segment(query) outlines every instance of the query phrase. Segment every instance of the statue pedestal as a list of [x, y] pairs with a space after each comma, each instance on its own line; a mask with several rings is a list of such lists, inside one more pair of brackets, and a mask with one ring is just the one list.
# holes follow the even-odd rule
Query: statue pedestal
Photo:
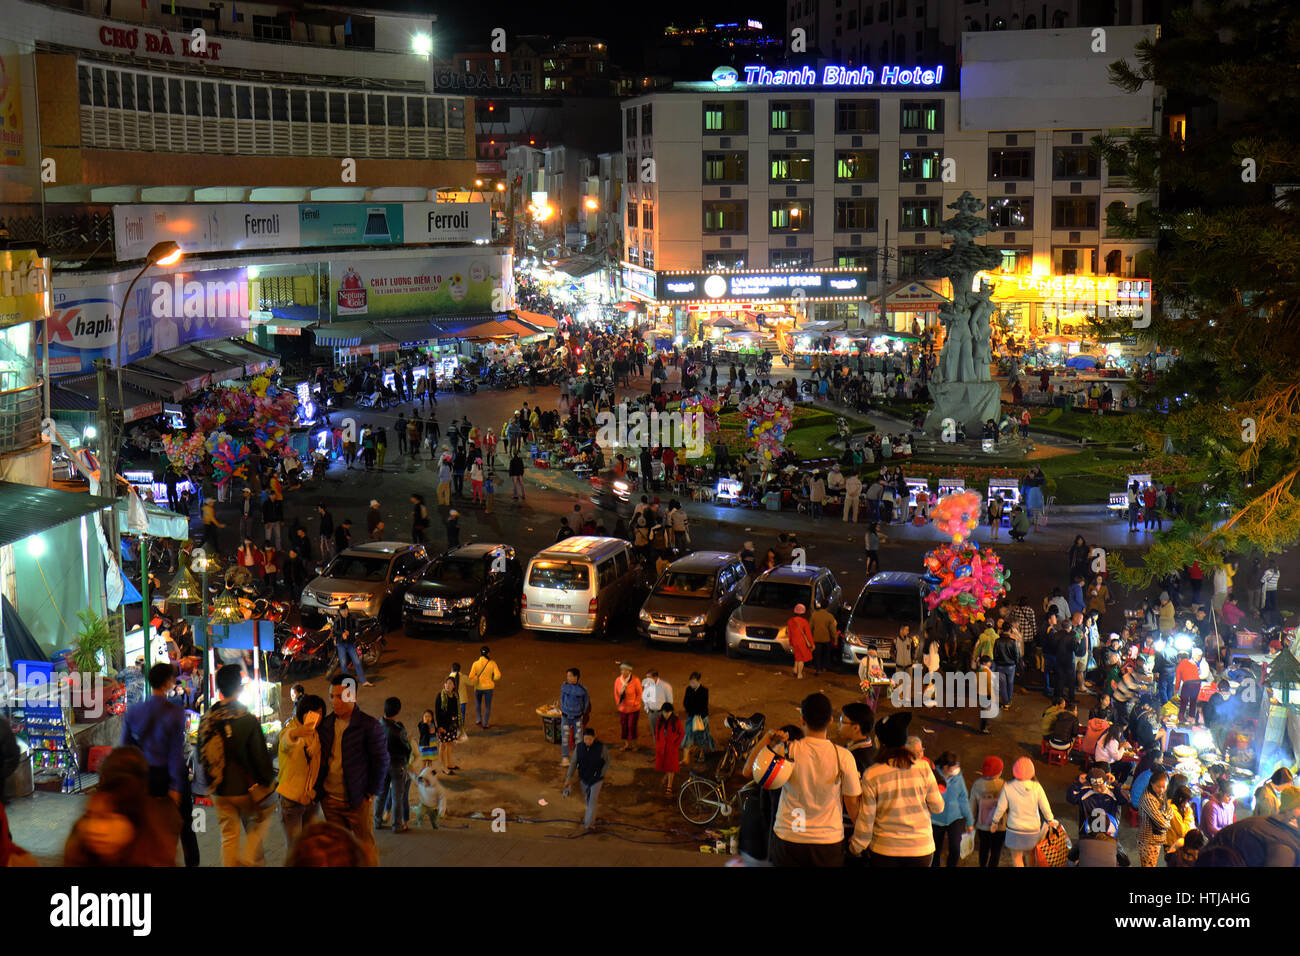
[[925, 418], [923, 429], [927, 434], [940, 434], [943, 420], [949, 418], [963, 425], [968, 434], [980, 434], [984, 424], [989, 418], [999, 422], [1001, 418], [1000, 400], [1001, 396], [1001, 387], [998, 382], [984, 382], [930, 383], [929, 390], [935, 405]]

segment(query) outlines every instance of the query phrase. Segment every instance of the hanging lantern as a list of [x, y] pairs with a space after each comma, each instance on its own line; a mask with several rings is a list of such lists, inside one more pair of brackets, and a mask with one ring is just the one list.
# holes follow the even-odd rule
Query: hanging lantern
[[195, 573], [214, 573], [221, 570], [221, 563], [217, 556], [204, 551], [193, 553], [193, 557], [191, 568]]
[[167, 598], [168, 602], [184, 605], [200, 603], [203, 597], [200, 586], [188, 569], [182, 564], [174, 578]]
[[1282, 705], [1300, 712], [1300, 660], [1290, 648], [1280, 651], [1269, 667], [1268, 675], [1265, 682], [1278, 697]]
[[213, 603], [210, 613], [209, 618], [212, 623], [222, 625], [239, 623], [244, 620], [244, 614], [238, 602], [230, 590], [226, 588]]

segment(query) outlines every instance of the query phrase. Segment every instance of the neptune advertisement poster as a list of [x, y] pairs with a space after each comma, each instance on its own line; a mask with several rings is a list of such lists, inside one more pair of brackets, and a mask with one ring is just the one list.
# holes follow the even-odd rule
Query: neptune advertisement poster
[[[242, 268], [156, 275], [151, 272], [137, 282], [125, 307], [120, 359], [123, 365], [166, 350], [211, 339], [245, 336], [249, 327], [249, 299], [246, 271]], [[74, 288], [60, 288], [56, 278], [49, 324], [50, 374], [54, 376], [92, 372], [96, 358], [106, 358], [115, 366], [118, 354], [117, 323], [121, 300], [131, 279], [127, 277], [118, 282]]]

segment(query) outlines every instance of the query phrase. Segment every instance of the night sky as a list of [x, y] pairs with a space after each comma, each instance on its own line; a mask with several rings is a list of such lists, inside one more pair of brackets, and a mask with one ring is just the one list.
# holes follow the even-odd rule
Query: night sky
[[652, 3], [613, 4], [606, 0], [579, 0], [561, 3], [513, 2], [473, 4], [438, 2], [434, 0], [365, 0], [364, 8], [430, 12], [438, 16], [435, 55], [445, 56], [468, 44], [487, 44], [492, 28], [503, 27], [509, 34], [540, 34], [601, 37], [609, 42], [612, 61], [628, 69], [639, 69], [643, 64], [646, 39], [660, 36], [665, 25], [690, 26], [702, 19], [708, 24], [753, 19], [760, 20], [768, 30], [784, 31], [785, 0], [656, 0]]

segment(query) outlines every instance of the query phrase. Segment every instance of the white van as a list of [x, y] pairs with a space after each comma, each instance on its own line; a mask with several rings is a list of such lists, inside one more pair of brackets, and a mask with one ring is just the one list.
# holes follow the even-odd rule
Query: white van
[[590, 536], [572, 536], [537, 554], [528, 565], [523, 591], [523, 625], [533, 631], [605, 635], [612, 619], [629, 608], [629, 599], [637, 582], [639, 570], [636, 558], [628, 542], [618, 538]]

